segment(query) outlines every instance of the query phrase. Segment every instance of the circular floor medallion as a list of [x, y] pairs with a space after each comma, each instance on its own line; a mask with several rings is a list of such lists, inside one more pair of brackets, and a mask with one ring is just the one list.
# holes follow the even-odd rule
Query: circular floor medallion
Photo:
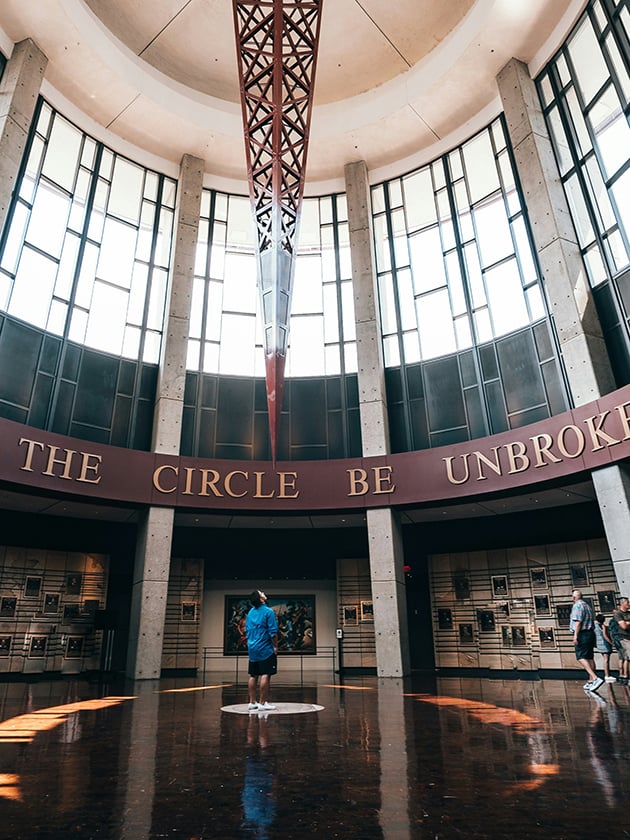
[[324, 707], [320, 705], [305, 703], [286, 703], [278, 702], [273, 704], [276, 708], [272, 710], [250, 710], [247, 703], [221, 707], [221, 711], [229, 713], [264, 716], [308, 713], [322, 711]]

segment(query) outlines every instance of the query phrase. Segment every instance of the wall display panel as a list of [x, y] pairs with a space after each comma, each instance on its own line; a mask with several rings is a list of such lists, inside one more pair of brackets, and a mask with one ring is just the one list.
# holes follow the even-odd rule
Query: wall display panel
[[[268, 595], [267, 605], [274, 611], [278, 625], [278, 654], [303, 654], [316, 655], [317, 651], [316, 638], [315, 595], [292, 595], [278, 596]], [[245, 623], [247, 614], [252, 607], [249, 599], [238, 596], [226, 595], [225, 600], [224, 655], [247, 652], [247, 641], [245, 633]]]

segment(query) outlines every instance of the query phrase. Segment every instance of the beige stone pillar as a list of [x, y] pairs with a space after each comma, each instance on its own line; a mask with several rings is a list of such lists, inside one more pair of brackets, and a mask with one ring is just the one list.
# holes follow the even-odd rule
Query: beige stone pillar
[[[358, 380], [363, 456], [369, 456], [389, 454], [389, 434], [377, 286], [370, 197], [366, 165], [362, 161], [346, 165], [345, 172], [357, 340]], [[410, 667], [401, 527], [398, 513], [387, 506], [369, 511], [367, 515], [370, 568], [374, 612], [377, 672], [380, 677], [400, 677], [409, 672]]]
[[[197, 243], [204, 169], [204, 161], [187, 154], [182, 160], [179, 179], [174, 242], [167, 305], [168, 312], [162, 348], [154, 417], [152, 450], [157, 453], [179, 455], [186, 369], [187, 345], [194, 272], [195, 252]], [[155, 679], [160, 677], [174, 516], [174, 509], [153, 507], [146, 511], [139, 528], [134, 569], [129, 640], [126, 673], [132, 679]]]
[[32, 40], [27, 39], [16, 44], [0, 81], [0, 233], [4, 226], [19, 168], [21, 164], [31, 123], [48, 60]]
[[[512, 58], [498, 75], [497, 81], [520, 180], [522, 185], [541, 273], [551, 307], [570, 389], [575, 405], [587, 403], [615, 389], [614, 378], [583, 261], [536, 89], [525, 64]], [[620, 589], [626, 593], [630, 584], [630, 483], [625, 467], [614, 465], [592, 472], [592, 479]]]

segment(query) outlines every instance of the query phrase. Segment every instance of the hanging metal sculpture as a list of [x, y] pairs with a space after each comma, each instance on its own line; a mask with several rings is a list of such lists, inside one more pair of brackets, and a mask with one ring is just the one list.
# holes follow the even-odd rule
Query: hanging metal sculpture
[[320, 26], [321, 0], [233, 0], [233, 6], [250, 197], [257, 233], [258, 281], [263, 322], [267, 396], [272, 458], [275, 463], [282, 405], [292, 289], [295, 266], [295, 247], [302, 201]]

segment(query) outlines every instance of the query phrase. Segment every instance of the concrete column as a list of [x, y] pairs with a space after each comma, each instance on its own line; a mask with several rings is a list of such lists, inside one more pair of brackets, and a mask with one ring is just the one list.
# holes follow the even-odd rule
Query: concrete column
[[[536, 89], [525, 64], [512, 58], [496, 77], [519, 175], [523, 189], [543, 281], [552, 310], [568, 383], [575, 405], [584, 404], [614, 390], [616, 386], [585, 268]], [[620, 588], [625, 592], [630, 582], [630, 499], [628, 475], [622, 466], [615, 465], [593, 472], [592, 479]]]
[[[369, 188], [366, 165], [362, 161], [346, 165], [345, 172], [357, 340], [358, 380], [363, 456], [385, 455], [389, 454], [389, 433], [376, 275], [376, 267]], [[370, 557], [370, 570], [374, 608], [377, 672], [380, 677], [401, 677], [410, 671], [401, 527], [398, 515], [393, 509], [385, 508], [368, 511], [367, 522]]]
[[[157, 453], [179, 454], [186, 367], [187, 345], [203, 180], [204, 162], [195, 157], [187, 155], [181, 160], [173, 251], [167, 306], [168, 314], [162, 348], [154, 417], [152, 450]], [[146, 512], [139, 528], [135, 560], [126, 673], [132, 679], [155, 679], [160, 677], [174, 516], [174, 509], [153, 507]]]
[[16, 44], [0, 81], [0, 233], [4, 226], [16, 179], [22, 160], [30, 127], [48, 60], [32, 40], [27, 39]]

